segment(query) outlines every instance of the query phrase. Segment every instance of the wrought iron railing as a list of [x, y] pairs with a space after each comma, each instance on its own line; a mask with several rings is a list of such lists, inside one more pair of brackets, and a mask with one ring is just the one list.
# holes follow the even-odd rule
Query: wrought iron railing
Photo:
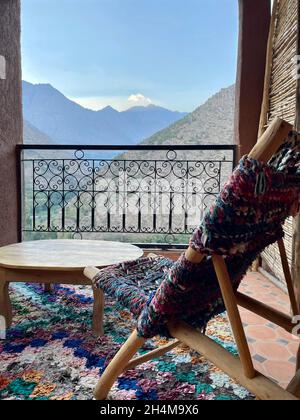
[[145, 247], [180, 247], [185, 244], [200, 220], [204, 212], [214, 201], [223, 183], [231, 172], [236, 160], [236, 147], [231, 145], [221, 146], [190, 146], [51, 146], [23, 145], [17, 147], [20, 177], [20, 233], [23, 240], [47, 238], [91, 238], [126, 241], [141, 244]]

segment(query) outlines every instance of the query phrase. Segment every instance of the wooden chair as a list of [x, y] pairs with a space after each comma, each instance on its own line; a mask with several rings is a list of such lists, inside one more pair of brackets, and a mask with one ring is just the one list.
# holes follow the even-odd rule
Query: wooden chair
[[[135, 367], [154, 358], [161, 356], [182, 343], [201, 354], [227, 374], [262, 400], [298, 400], [300, 396], [300, 372], [299, 370], [286, 391], [254, 369], [253, 363], [238, 308], [239, 305], [263, 317], [290, 332], [294, 329], [293, 318], [286, 315], [250, 297], [234, 291], [224, 258], [219, 255], [212, 255], [212, 259], [233, 333], [239, 353], [239, 357], [234, 356], [214, 341], [194, 328], [181, 321], [168, 322], [168, 329], [170, 334], [176, 341], [138, 357], [133, 358], [138, 350], [143, 346], [146, 340], [138, 335], [137, 330], [134, 331], [107, 367], [99, 381], [95, 390], [94, 395], [97, 400], [102, 400], [106, 398], [113, 384], [121, 373]], [[267, 162], [278, 149], [292, 128], [289, 124], [276, 118], [252, 151], [249, 156], [255, 159]], [[299, 313], [283, 241], [278, 242], [291, 302], [292, 311], [294, 315]], [[201, 263], [205, 257], [190, 247], [186, 252], [186, 258], [193, 263]], [[100, 272], [96, 268], [88, 267], [84, 273], [91, 281]]]

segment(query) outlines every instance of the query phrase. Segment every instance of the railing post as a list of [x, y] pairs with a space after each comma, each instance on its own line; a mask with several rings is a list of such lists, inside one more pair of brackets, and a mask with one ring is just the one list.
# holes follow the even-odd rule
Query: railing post
[[23, 175], [22, 160], [22, 156], [23, 152], [21, 147], [18, 144], [16, 147], [16, 162], [17, 184], [17, 217], [18, 221], [17, 225], [18, 233], [18, 242], [22, 242], [22, 235], [23, 213]]

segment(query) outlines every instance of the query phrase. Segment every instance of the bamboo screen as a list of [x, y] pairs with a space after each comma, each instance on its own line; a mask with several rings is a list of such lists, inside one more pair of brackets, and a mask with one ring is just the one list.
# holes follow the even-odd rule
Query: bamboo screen
[[[274, 30], [271, 40], [272, 44], [271, 63], [271, 67], [268, 93], [268, 112], [266, 116], [266, 126], [270, 123], [276, 115], [283, 118], [292, 124], [295, 124], [296, 110], [296, 102], [297, 82], [293, 71], [295, 67], [294, 61], [297, 54], [298, 24], [298, 14], [299, 0], [279, 0], [274, 8], [276, 12], [274, 23]], [[282, 282], [284, 282], [284, 276], [277, 244], [270, 247], [264, 252], [263, 257], [264, 262], [267, 266], [268, 271], [270, 271]], [[293, 238], [294, 224], [293, 219], [289, 219], [286, 224], [285, 229], [285, 244], [290, 264], [292, 263], [293, 245]]]

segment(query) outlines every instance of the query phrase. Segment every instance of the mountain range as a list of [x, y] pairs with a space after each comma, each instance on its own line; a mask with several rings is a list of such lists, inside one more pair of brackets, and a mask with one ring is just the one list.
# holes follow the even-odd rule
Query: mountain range
[[31, 124], [29, 121], [25, 120], [23, 122], [23, 133], [24, 143], [27, 144], [55, 144], [55, 143], [51, 138]]
[[152, 105], [145, 107], [135, 107], [123, 112], [119, 112], [109, 106], [99, 111], [94, 111], [86, 109], [69, 99], [49, 84], [34, 85], [23, 81], [24, 139], [24, 143], [38, 144], [114, 144], [127, 145], [143, 143], [156, 145], [165, 144], [234, 144], [234, 139], [233, 135], [234, 119], [235, 85], [221, 90], [189, 114], [171, 111], [164, 108]]
[[184, 144], [202, 144], [206, 145], [227, 144], [234, 144], [234, 119], [235, 97], [235, 84], [229, 87], [222, 89], [210, 98], [202, 105], [195, 109], [193, 112], [147, 139], [143, 144], [154, 144], [152, 145], [169, 144], [177, 145]]
[[23, 112], [25, 121], [24, 142], [31, 142], [35, 138], [40, 138], [40, 142], [47, 143], [46, 139], [57, 144], [88, 144], [92, 145], [105, 144], [131, 145], [138, 143], [187, 115], [186, 113], [177, 112], [153, 105], [146, 107], [133, 107], [121, 113], [109, 106], [99, 111], [94, 111], [87, 109], [72, 101], [49, 84], [40, 84], [36, 85], [23, 81]]

